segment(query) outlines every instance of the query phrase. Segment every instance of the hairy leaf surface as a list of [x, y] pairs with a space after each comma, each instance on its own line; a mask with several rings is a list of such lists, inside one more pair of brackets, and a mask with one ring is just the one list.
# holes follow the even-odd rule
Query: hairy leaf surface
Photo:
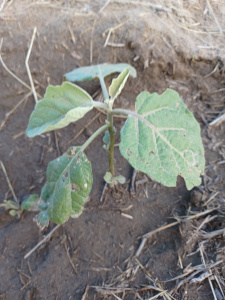
[[33, 112], [32, 112], [26, 132], [28, 137], [33, 137], [45, 132], [65, 127], [70, 123], [76, 121], [81, 118], [89, 111], [93, 108], [93, 101], [90, 95], [85, 91], [79, 87], [69, 82], [65, 82], [60, 86], [49, 86], [46, 91], [44, 99], [38, 101]]
[[121, 92], [129, 76], [130, 72], [130, 68], [126, 68], [118, 77], [112, 80], [112, 83], [109, 88], [109, 94], [111, 98], [111, 99], [113, 102], [115, 98], [116, 99]]
[[93, 181], [91, 163], [83, 152], [79, 151], [80, 147], [72, 147], [60, 157], [54, 160], [48, 164], [47, 173], [47, 182], [42, 190], [41, 197], [48, 205], [48, 213], [50, 220], [56, 223], [61, 224], [68, 220], [69, 217], [75, 217], [82, 213], [84, 204], [87, 202], [89, 194], [91, 190]]
[[143, 172], [151, 176], [151, 178], [167, 186], [171, 187], [176, 186], [177, 175], [183, 176], [188, 189], [201, 184], [201, 180], [200, 176], [204, 171], [205, 160], [204, 159], [204, 152], [200, 132], [200, 127], [193, 115], [187, 108], [180, 98], [177, 92], [167, 89], [163, 94], [159, 95], [157, 93], [151, 94], [147, 92], [143, 92], [137, 97], [136, 106], [137, 117], [130, 116], [125, 123], [121, 131], [121, 138], [120, 149], [121, 153], [130, 163], [134, 168]]
[[90, 66], [83, 67], [75, 69], [72, 71], [64, 75], [65, 79], [69, 81], [75, 82], [76, 81], [89, 81], [99, 77], [102, 76], [103, 78], [107, 76], [115, 73], [119, 73], [123, 72], [126, 68], [130, 68], [130, 74], [132, 77], [136, 77], [136, 70], [131, 65], [123, 63], [119, 63], [121, 64], [102, 64]]

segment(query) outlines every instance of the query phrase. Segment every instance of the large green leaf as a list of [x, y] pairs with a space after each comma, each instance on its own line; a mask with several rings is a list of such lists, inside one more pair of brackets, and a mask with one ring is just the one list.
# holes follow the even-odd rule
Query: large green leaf
[[60, 86], [49, 86], [47, 89], [43, 100], [38, 101], [33, 112], [32, 112], [26, 132], [28, 137], [33, 137], [45, 132], [65, 127], [70, 123], [76, 121], [81, 118], [89, 111], [93, 108], [93, 101], [90, 95], [85, 91], [79, 87], [69, 82], [65, 82]]
[[201, 180], [200, 176], [204, 171], [205, 162], [204, 157], [204, 152], [200, 132], [200, 127], [193, 115], [186, 107], [176, 92], [168, 88], [161, 96], [156, 93], [150, 94], [147, 92], [143, 92], [137, 97], [136, 106], [137, 117], [130, 116], [121, 131], [121, 138], [120, 149], [121, 153], [130, 163], [134, 168], [143, 172], [149, 175], [155, 180], [169, 187], [176, 186], [177, 175], [183, 176], [188, 189], [201, 184]]
[[101, 76], [103, 78], [107, 76], [115, 73], [119, 73], [123, 72], [126, 68], [130, 68], [130, 74], [132, 77], [136, 77], [136, 70], [131, 65], [123, 63], [118, 63], [120, 64], [102, 64], [90, 66], [82, 67], [75, 69], [72, 71], [64, 75], [65, 79], [69, 81], [75, 82], [76, 81], [88, 81], [92, 80]]
[[56, 223], [61, 224], [68, 220], [69, 217], [76, 217], [82, 213], [84, 204], [87, 202], [90, 191], [91, 191], [93, 180], [91, 164], [84, 153], [80, 151], [80, 147], [72, 147], [60, 157], [54, 160], [48, 164], [47, 173], [47, 182], [42, 190], [41, 197], [48, 206], [47, 209], [48, 215], [50, 220]]
[[109, 94], [111, 98], [110, 100], [114, 101], [114, 99], [116, 99], [121, 92], [129, 76], [130, 72], [130, 68], [126, 68], [118, 77], [112, 80], [112, 83], [109, 88]]

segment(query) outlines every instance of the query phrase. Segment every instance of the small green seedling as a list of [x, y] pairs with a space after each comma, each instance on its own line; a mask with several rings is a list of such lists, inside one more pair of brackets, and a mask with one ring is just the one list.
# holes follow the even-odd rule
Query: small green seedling
[[[177, 175], [183, 176], [188, 190], [201, 184], [201, 175], [204, 171], [205, 160], [199, 125], [193, 115], [187, 108], [177, 93], [169, 88], [162, 94], [143, 92], [138, 95], [135, 106], [135, 111], [113, 108], [114, 102], [121, 92], [129, 76], [136, 77], [136, 70], [128, 64], [103, 64], [99, 65], [79, 68], [65, 75], [65, 82], [60, 86], [48, 86], [44, 98], [37, 103], [31, 115], [26, 132], [28, 137], [34, 137], [43, 133], [62, 128], [80, 119], [95, 107], [103, 109], [108, 114], [104, 125], [97, 130], [82, 146], [72, 146], [61, 156], [48, 164], [47, 173], [47, 181], [42, 189], [39, 204], [40, 212], [37, 217], [38, 224], [43, 227], [48, 225], [49, 220], [59, 224], [66, 222], [71, 217], [75, 218], [80, 215], [87, 200], [92, 187], [93, 179], [91, 164], [84, 151], [96, 137], [105, 132], [103, 140], [109, 157], [109, 168], [104, 177], [106, 182], [113, 185], [117, 182], [124, 183], [126, 179], [121, 175], [115, 176], [114, 165], [114, 157], [115, 129], [113, 121], [113, 116], [118, 114], [127, 116], [127, 119], [120, 133], [121, 139], [119, 146], [122, 156], [127, 159], [134, 168], [147, 174], [154, 180], [168, 187], [176, 186]], [[99, 79], [104, 97], [104, 103], [95, 101], [85, 90], [70, 82], [95, 80]], [[118, 77], [113, 79], [108, 91], [105, 84], [106, 77], [116, 73], [120, 73]]]
[[0, 204], [0, 207], [4, 207], [5, 209], [5, 210], [9, 211], [9, 214], [14, 217], [20, 217], [21, 213], [24, 211], [30, 211], [35, 212], [40, 211], [39, 207], [38, 206], [39, 199], [37, 194], [32, 194], [27, 197], [29, 198], [24, 199], [20, 205], [18, 202], [11, 200], [4, 200], [2, 204]]

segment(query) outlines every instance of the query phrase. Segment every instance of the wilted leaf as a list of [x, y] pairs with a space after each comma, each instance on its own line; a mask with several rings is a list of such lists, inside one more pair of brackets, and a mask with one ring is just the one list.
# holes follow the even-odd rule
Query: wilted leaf
[[193, 115], [187, 108], [180, 98], [177, 92], [168, 89], [161, 96], [156, 93], [152, 94], [143, 91], [137, 98], [136, 105], [136, 111], [140, 117], [130, 116], [121, 131], [121, 138], [120, 149], [121, 153], [130, 163], [134, 168], [143, 172], [149, 175], [155, 180], [169, 187], [176, 186], [177, 175], [183, 176], [188, 189], [201, 184], [201, 180], [200, 176], [204, 171], [205, 162], [204, 157], [204, 152], [200, 132], [200, 127]]
[[126, 68], [130, 68], [130, 74], [132, 77], [136, 77], [136, 71], [131, 65], [123, 63], [119, 63], [121, 64], [102, 64], [90, 66], [81, 67], [74, 70], [64, 75], [65, 79], [69, 81], [75, 82], [76, 81], [89, 81], [100, 77], [98, 76], [102, 76], [103, 78], [107, 76], [115, 73], [119, 73], [123, 72]]
[[109, 88], [109, 94], [111, 98], [112, 101], [118, 97], [118, 96], [121, 92], [129, 76], [130, 72], [130, 68], [129, 67], [125, 69], [117, 78], [113, 79], [111, 84]]
[[38, 101], [33, 112], [32, 112], [26, 132], [28, 137], [33, 137], [45, 132], [65, 127], [70, 123], [76, 121], [81, 118], [89, 111], [93, 108], [93, 101], [90, 95], [85, 91], [79, 87], [69, 82], [65, 82], [60, 86], [49, 86], [46, 91], [46, 93], [43, 100]]
[[48, 213], [50, 220], [56, 223], [61, 224], [68, 220], [69, 217], [79, 215], [83, 211], [83, 207], [87, 200], [92, 187], [93, 178], [91, 164], [83, 152], [79, 151], [80, 147], [71, 147], [68, 151], [58, 158], [48, 164], [47, 173], [47, 182], [42, 190], [41, 197], [48, 205]]
[[13, 209], [15, 210], [19, 210], [20, 208], [20, 207], [19, 203], [16, 202], [12, 200], [4, 200], [2, 204], [0, 204], [0, 207], [4, 207], [6, 211], [7, 210]]

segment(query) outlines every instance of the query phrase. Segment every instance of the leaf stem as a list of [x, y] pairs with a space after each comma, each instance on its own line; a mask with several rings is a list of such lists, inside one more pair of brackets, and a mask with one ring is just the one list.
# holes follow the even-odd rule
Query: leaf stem
[[104, 100], [110, 99], [109, 98], [108, 92], [107, 90], [104, 79], [102, 76], [100, 69], [99, 67], [99, 69], [100, 74], [99, 78], [102, 90], [104, 96]]
[[109, 166], [110, 172], [114, 178], [114, 153], [115, 135], [116, 131], [113, 124], [113, 118], [112, 107], [110, 107], [109, 101], [107, 101], [109, 98], [108, 92], [105, 84], [103, 76], [102, 76], [100, 68], [99, 67], [99, 71], [100, 75], [99, 78], [102, 90], [104, 97], [105, 102], [107, 106], [107, 113], [108, 129], [110, 137], [109, 150]]
[[124, 109], [113, 109], [112, 112], [113, 115], [119, 114], [117, 115], [123, 115], [132, 116], [137, 118], [146, 124], [150, 127], [152, 128], [154, 126], [149, 122], [144, 118], [144, 117], [133, 111], [128, 110]]
[[111, 111], [113, 112], [111, 113], [115, 114], [130, 115], [138, 118], [142, 118], [142, 117], [133, 111], [128, 110], [124, 109], [115, 109]]
[[97, 131], [93, 133], [89, 139], [81, 146], [79, 151], [82, 152], [85, 150], [94, 139], [108, 128], [109, 128], [109, 124], [105, 124], [104, 126], [100, 127]]
[[107, 104], [97, 101], [93, 101], [93, 107], [97, 107], [102, 108], [107, 111], [108, 109], [108, 108]]

